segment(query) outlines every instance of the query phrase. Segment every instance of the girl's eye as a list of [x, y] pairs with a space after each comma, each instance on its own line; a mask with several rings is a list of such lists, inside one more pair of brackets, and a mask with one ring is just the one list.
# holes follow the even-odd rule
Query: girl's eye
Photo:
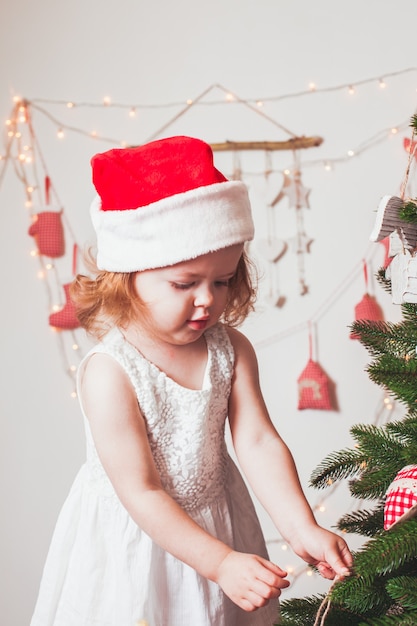
[[216, 281], [216, 285], [220, 287], [228, 287], [229, 285], [229, 280], [223, 280], [221, 281]]
[[190, 289], [193, 285], [195, 283], [181, 283], [173, 282], [172, 285], [175, 289], [184, 290]]

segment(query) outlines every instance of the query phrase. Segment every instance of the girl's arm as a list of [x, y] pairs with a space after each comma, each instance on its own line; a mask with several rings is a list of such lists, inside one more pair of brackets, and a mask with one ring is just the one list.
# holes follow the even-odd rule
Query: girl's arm
[[120, 500], [138, 526], [164, 549], [193, 568], [203, 576], [218, 583], [229, 597], [243, 609], [250, 611], [266, 604], [270, 598], [278, 597], [282, 588], [289, 584], [284, 578], [286, 573], [277, 566], [258, 556], [238, 553], [202, 529], [164, 490], [149, 447], [144, 420], [140, 412], [135, 392], [126, 374], [113, 358], [99, 353], [92, 356], [86, 364], [81, 383], [82, 403], [88, 419], [98, 454], [105, 470]]
[[320, 527], [317, 523], [302, 490], [293, 458], [288, 448], [276, 431], [271, 421], [260, 389], [257, 359], [252, 345], [241, 333], [234, 329], [228, 329], [235, 353], [235, 370], [229, 405], [229, 418], [233, 443], [240, 464], [254, 492], [271, 517], [275, 525], [297, 554], [310, 564], [315, 564], [325, 578], [332, 578], [336, 575], [348, 575], [352, 562], [352, 557], [344, 540], [337, 535]]

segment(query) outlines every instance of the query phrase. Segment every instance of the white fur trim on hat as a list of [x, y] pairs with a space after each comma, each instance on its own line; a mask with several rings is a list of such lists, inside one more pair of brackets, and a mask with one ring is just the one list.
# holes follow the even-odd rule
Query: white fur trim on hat
[[206, 254], [236, 244], [252, 240], [254, 235], [254, 229], [246, 184], [239, 181], [227, 181], [198, 188], [166, 198], [147, 206], [134, 209], [102, 211], [100, 197], [95, 198], [91, 206], [91, 216], [97, 237], [97, 264], [99, 269], [116, 272], [131, 272], [168, 266]]

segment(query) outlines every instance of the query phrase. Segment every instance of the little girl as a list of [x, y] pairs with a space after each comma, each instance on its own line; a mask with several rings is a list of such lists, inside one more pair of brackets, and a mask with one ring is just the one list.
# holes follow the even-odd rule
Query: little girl
[[253, 308], [254, 290], [244, 244], [254, 237], [248, 193], [243, 182], [229, 181], [214, 167], [211, 148], [201, 140], [175, 136], [136, 148], [110, 150], [92, 158], [93, 179], [98, 195], [90, 210], [97, 237], [97, 271], [94, 279], [78, 275], [71, 289], [81, 324], [101, 342], [85, 357], [79, 369], [78, 389], [85, 420], [88, 458], [79, 473], [59, 517], [42, 578], [40, 593], [31, 626], [268, 626], [279, 622], [278, 596], [288, 584], [285, 571], [269, 561], [259, 522], [243, 479], [228, 454], [223, 434], [228, 419], [235, 453], [246, 478], [283, 537], [306, 562], [316, 565], [325, 578], [347, 575], [352, 561], [344, 539], [318, 526], [302, 492], [290, 452], [272, 425], [259, 386], [256, 358], [250, 342], [235, 328]]

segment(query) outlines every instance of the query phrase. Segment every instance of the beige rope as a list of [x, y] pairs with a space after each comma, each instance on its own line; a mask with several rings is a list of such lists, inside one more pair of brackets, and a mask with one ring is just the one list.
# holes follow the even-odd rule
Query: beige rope
[[332, 590], [337, 582], [343, 578], [341, 577], [337, 576], [334, 580], [322, 602], [319, 607], [313, 626], [324, 626], [325, 620], [327, 616], [331, 606], [331, 602], [330, 598]]
[[404, 178], [402, 182], [400, 194], [400, 198], [404, 201], [404, 197], [408, 180], [410, 170], [412, 161], [415, 155], [417, 148], [417, 142], [413, 145], [414, 139], [416, 135], [416, 131], [417, 130], [413, 129], [412, 137], [411, 137], [409, 154], [408, 159], [407, 167]]

